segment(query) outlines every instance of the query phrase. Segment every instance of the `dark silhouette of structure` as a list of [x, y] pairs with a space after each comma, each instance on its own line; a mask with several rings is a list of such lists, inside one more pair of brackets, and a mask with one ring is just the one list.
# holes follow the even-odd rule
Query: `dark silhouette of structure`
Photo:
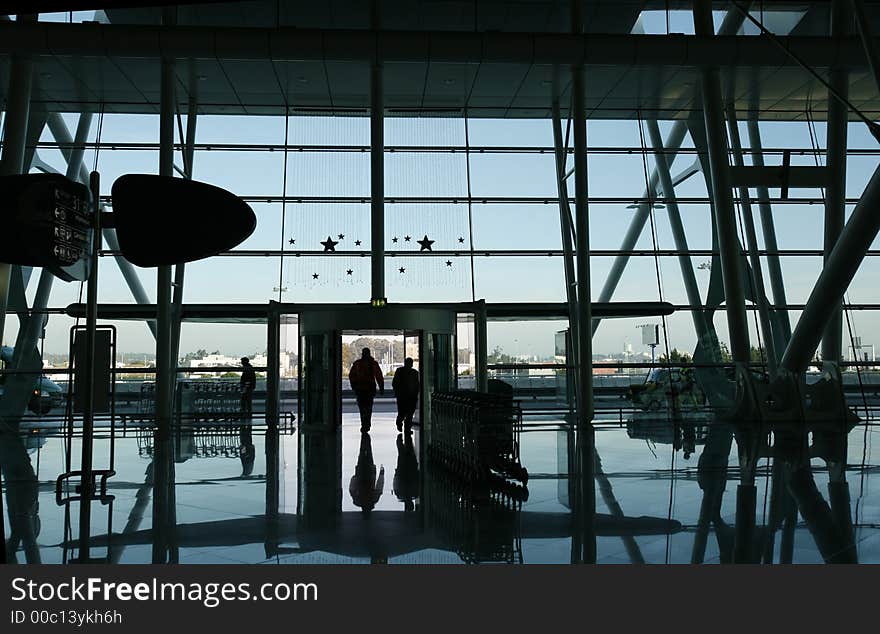
[[370, 437], [368, 433], [362, 433], [358, 458], [354, 474], [350, 481], [349, 490], [353, 503], [360, 508], [364, 514], [368, 514], [375, 506], [382, 494], [384, 487], [384, 466], [379, 466], [378, 473], [373, 457]]
[[353, 363], [349, 375], [350, 384], [355, 393], [361, 419], [361, 431], [366, 432], [370, 431], [373, 403], [376, 395], [377, 387], [380, 393], [384, 395], [384, 380], [380, 366], [371, 355], [369, 348], [363, 348], [362, 357]]
[[401, 432], [405, 425], [407, 432], [411, 432], [414, 415], [418, 400], [420, 383], [418, 371], [413, 368], [413, 358], [406, 358], [403, 366], [396, 369], [392, 382], [392, 387], [396, 398], [398, 413], [396, 421], [397, 430]]
[[411, 434], [398, 434], [396, 442], [398, 457], [397, 465], [393, 479], [393, 492], [399, 501], [404, 502], [404, 510], [408, 512], [416, 510], [414, 500], [419, 497], [419, 467]]

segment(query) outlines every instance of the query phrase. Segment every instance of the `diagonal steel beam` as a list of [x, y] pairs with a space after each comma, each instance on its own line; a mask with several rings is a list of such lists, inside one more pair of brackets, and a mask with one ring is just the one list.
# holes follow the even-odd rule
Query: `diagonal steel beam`
[[[768, 272], [774, 304], [783, 307], [788, 305], [780, 260], [772, 208], [769, 202], [770, 196], [767, 186], [758, 186], [757, 190], [762, 231], [765, 246], [768, 252], [767, 258]], [[764, 163], [759, 124], [756, 118], [751, 117], [748, 122], [749, 141], [752, 151], [752, 162], [754, 166], [763, 167]], [[784, 308], [777, 308], [777, 312], [780, 322], [783, 340], [775, 342], [777, 349], [777, 356], [781, 357], [783, 351], [791, 337], [791, 325], [788, 311]]]
[[[830, 87], [827, 120], [827, 148], [826, 163], [829, 174], [825, 205], [824, 226], [824, 262], [827, 262], [844, 226], [846, 207], [846, 180], [848, 108], [843, 100], [832, 98], [835, 91], [844, 98], [848, 98], [849, 78], [847, 71], [835, 66], [830, 73], [829, 81]], [[822, 360], [837, 362], [842, 361], [843, 318], [842, 305], [827, 306], [831, 316], [821, 344]], [[848, 24], [852, 19], [847, 10], [847, 0], [833, 0], [831, 8], [831, 21], [830, 28], [832, 37], [841, 37], [846, 33]]]
[[[730, 177], [727, 140], [725, 132], [719, 69], [715, 66], [706, 66], [701, 69], [701, 92], [708, 150], [708, 156], [711, 173], [713, 209], [721, 262], [731, 354], [735, 363], [748, 363], [750, 359], [749, 337], [741, 272], [740, 255]], [[714, 34], [714, 28], [710, 0], [699, 0], [694, 3], [693, 14], [695, 30], [698, 34], [706, 36]]]
[[[577, 292], [572, 238], [571, 213], [569, 205], [568, 189], [563, 172], [567, 156], [563, 146], [561, 119], [558, 100], [554, 100], [553, 104], [552, 123], [554, 140], [557, 186], [559, 197], [559, 206], [561, 239], [564, 256], [564, 268], [566, 295], [569, 316], [569, 336], [573, 337], [578, 330]], [[578, 367], [577, 346], [571, 346], [573, 358], [568, 365], [574, 368]], [[578, 395], [577, 386], [577, 373], [573, 373], [575, 386], [574, 393]]]
[[870, 246], [880, 230], [880, 215], [876, 212], [880, 205], [880, 166], [877, 166], [859, 201], [835, 244], [811, 293], [780, 363], [780, 368], [797, 374], [806, 370], [826, 327], [833, 315], [827, 308], [839, 304], [856, 273]]
[[[764, 347], [770, 373], [775, 373], [778, 362], [768, 303], [765, 288], [761, 262], [758, 252], [759, 248], [748, 186], [739, 186], [740, 206], [743, 216], [743, 222], [749, 253], [749, 260], [751, 267], [753, 291], [758, 308], [760, 324], [764, 339]], [[733, 104], [728, 104], [727, 113], [728, 130], [735, 164], [739, 167], [745, 166], [737, 119]]]

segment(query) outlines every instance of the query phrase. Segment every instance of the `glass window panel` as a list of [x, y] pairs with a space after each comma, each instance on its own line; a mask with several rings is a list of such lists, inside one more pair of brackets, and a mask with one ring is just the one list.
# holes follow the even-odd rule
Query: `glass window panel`
[[471, 184], [473, 196], [509, 197], [514, 196], [542, 196], [553, 197], [557, 196], [556, 175], [553, 153], [543, 154], [472, 154], [470, 159], [471, 163]]
[[[320, 196], [324, 197], [359, 196], [369, 201], [370, 189], [369, 152], [290, 152], [288, 156], [287, 181], [287, 196]], [[278, 186], [273, 191], [282, 192], [279, 175]]]

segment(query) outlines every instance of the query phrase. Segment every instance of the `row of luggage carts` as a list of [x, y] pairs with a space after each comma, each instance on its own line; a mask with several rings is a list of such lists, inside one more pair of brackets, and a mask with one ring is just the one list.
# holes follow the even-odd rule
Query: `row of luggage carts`
[[[175, 462], [183, 462], [191, 458], [239, 458], [242, 450], [242, 435], [240, 429], [228, 427], [199, 427], [179, 430], [172, 437], [172, 445]], [[136, 435], [139, 457], [143, 458], [152, 459], [154, 451], [153, 429], [149, 428], [141, 428], [136, 431]]]
[[528, 472], [520, 462], [520, 436], [522, 428], [522, 412], [520, 406], [507, 395], [488, 394], [470, 391], [452, 391], [433, 394], [431, 398], [431, 431], [428, 449], [429, 457], [451, 472], [466, 478], [497, 485], [507, 488], [513, 484], [510, 480], [519, 481], [524, 488], [528, 481]]
[[[240, 421], [243, 416], [241, 409], [241, 390], [238, 381], [210, 380], [200, 380], [196, 381], [178, 381], [176, 388], [176, 402], [175, 409], [180, 419], [191, 423], [206, 422]], [[137, 412], [145, 418], [150, 418], [155, 414], [156, 388], [154, 383], [144, 383], [141, 387], [141, 394]]]
[[210, 380], [206, 381], [179, 381], [177, 385], [178, 410], [182, 418], [194, 422], [204, 421], [206, 422], [233, 421], [242, 420], [241, 402], [242, 392], [238, 381]]

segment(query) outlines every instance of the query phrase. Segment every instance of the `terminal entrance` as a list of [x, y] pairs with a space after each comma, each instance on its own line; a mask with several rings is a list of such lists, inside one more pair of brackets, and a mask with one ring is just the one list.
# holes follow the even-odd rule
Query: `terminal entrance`
[[387, 409], [384, 403], [394, 403], [391, 383], [394, 371], [403, 364], [406, 357], [412, 357], [420, 379], [418, 406], [414, 419], [423, 427], [423, 433], [430, 433], [430, 395], [436, 391], [447, 391], [455, 387], [455, 343], [458, 313], [455, 309], [418, 306], [389, 306], [381, 308], [349, 306], [336, 310], [331, 307], [309, 308], [298, 313], [299, 359], [298, 403], [297, 416], [301, 430], [331, 432], [342, 426], [345, 413], [351, 413], [354, 396], [348, 378], [351, 365], [360, 354], [362, 348], [369, 347], [372, 355], [381, 368], [386, 390], [384, 396], [377, 395], [377, 403]]
[[[396, 376], [421, 377], [420, 362], [421, 333], [417, 331], [379, 330], [343, 331], [341, 343], [341, 365], [340, 369], [342, 405], [341, 409], [342, 425], [361, 426], [361, 405], [370, 405], [358, 400], [358, 395], [351, 380], [351, 375], [358, 361], [358, 372], [369, 365], [373, 371], [368, 374], [371, 385], [377, 385], [376, 369], [381, 379], [381, 390], [374, 395], [372, 405], [365, 414], [370, 425], [394, 427], [401, 416], [406, 415], [411, 405], [416, 406], [409, 421], [418, 426], [422, 418], [419, 405], [421, 398], [421, 381], [409, 380], [408, 391], [401, 390], [400, 396], [394, 389]], [[412, 369], [418, 374], [413, 374], [404, 369], [407, 358], [412, 361]], [[365, 350], [369, 351], [369, 361], [361, 361]], [[404, 380], [398, 379], [398, 388], [402, 386]]]
[[[457, 334], [458, 319], [469, 319], [473, 312], [471, 305], [437, 306], [292, 306], [290, 311], [277, 304], [278, 326], [286, 335], [275, 338], [278, 347], [297, 354], [296, 408], [298, 444], [296, 509], [305, 528], [337, 530], [351, 512], [373, 513], [379, 525], [386, 526], [389, 512], [405, 512], [415, 517], [423, 515], [425, 502], [422, 487], [425, 449], [431, 436], [431, 394], [456, 388]], [[361, 433], [361, 419], [355, 392], [350, 384], [349, 371], [366, 346], [380, 369], [384, 386], [384, 394], [377, 393], [373, 405], [370, 433]], [[418, 397], [411, 434], [398, 432], [395, 424], [398, 411], [392, 385], [394, 372], [409, 357], [419, 374]], [[401, 527], [408, 519], [396, 519], [387, 526]], [[277, 399], [284, 390], [266, 390]], [[278, 364], [270, 362], [270, 372]]]

